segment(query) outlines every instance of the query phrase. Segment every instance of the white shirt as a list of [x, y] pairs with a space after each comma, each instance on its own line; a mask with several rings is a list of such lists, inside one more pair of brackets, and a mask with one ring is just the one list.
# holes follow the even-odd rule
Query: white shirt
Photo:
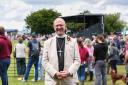
[[16, 51], [16, 58], [25, 58], [26, 47], [24, 43], [17, 43], [15, 47]]

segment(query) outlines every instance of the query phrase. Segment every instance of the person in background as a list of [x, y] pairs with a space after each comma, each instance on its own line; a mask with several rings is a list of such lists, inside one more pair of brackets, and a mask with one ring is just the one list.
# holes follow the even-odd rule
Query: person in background
[[29, 73], [32, 66], [34, 63], [35, 71], [35, 76], [34, 81], [37, 82], [38, 78], [38, 65], [40, 50], [41, 50], [41, 46], [39, 42], [38, 42], [35, 34], [33, 34], [32, 37], [32, 39], [28, 42], [29, 54], [28, 64], [26, 69], [24, 77], [23, 82], [26, 82], [28, 79]]
[[40, 53], [38, 65], [39, 69], [39, 75], [38, 80], [41, 80], [45, 78], [43, 78], [44, 76], [44, 69], [42, 65], [43, 60], [42, 62], [43, 51], [44, 41], [47, 39], [44, 38], [40, 41], [41, 45], [41, 52]]
[[89, 53], [88, 62], [88, 69], [90, 77], [89, 81], [92, 81], [93, 80], [93, 76], [94, 72], [93, 74], [94, 70], [94, 58], [93, 54], [94, 52], [94, 48], [92, 44], [92, 41], [88, 38], [86, 38], [84, 42], [85, 44], [85, 49], [86, 47]]
[[79, 68], [77, 74], [78, 72], [78, 78], [80, 82], [80, 85], [84, 85], [85, 76], [88, 76], [86, 75], [85, 74], [85, 69], [87, 65], [88, 56], [89, 56], [88, 50], [84, 47], [83, 43], [83, 39], [81, 37], [77, 39], [77, 41], [79, 49], [80, 56], [81, 64]]
[[117, 46], [118, 50], [120, 50], [121, 44], [120, 39], [119, 41], [119, 36], [117, 35], [115, 35], [114, 40], [113, 39], [115, 46], [116, 48]]
[[97, 36], [96, 35], [92, 35], [92, 45], [95, 45], [96, 43], [96, 38]]
[[126, 85], [128, 85], [128, 35], [126, 35], [125, 38], [125, 55], [124, 53], [125, 57], [125, 60], [124, 60], [126, 72]]
[[14, 56], [16, 59], [17, 68], [18, 80], [22, 80], [26, 70], [26, 62], [25, 58], [26, 54], [26, 46], [23, 42], [23, 40], [22, 36], [18, 36], [18, 43], [15, 45], [14, 50]]
[[95, 85], [107, 85], [107, 79], [106, 74], [107, 76], [106, 69], [106, 60], [108, 51], [108, 47], [106, 43], [105, 44], [104, 36], [102, 35], [98, 35], [96, 39], [96, 43], [97, 42], [95, 46], [94, 45], [94, 50], [95, 64], [95, 78], [96, 76], [95, 81]]
[[119, 59], [119, 51], [115, 44], [116, 43], [111, 43], [108, 49], [108, 60], [110, 64], [111, 70], [114, 70], [117, 74], [117, 63]]
[[5, 36], [5, 31], [4, 27], [0, 26], [0, 76], [2, 81], [2, 85], [8, 85], [8, 78], [7, 71], [9, 67], [10, 63], [10, 59], [11, 55], [10, 57], [12, 50], [12, 44], [10, 40]]

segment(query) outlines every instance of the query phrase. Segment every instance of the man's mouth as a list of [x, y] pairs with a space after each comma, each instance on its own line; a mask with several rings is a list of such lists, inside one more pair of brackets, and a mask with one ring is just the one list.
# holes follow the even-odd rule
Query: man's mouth
[[60, 29], [56, 29], [56, 31], [64, 31], [64, 29], [62, 28]]

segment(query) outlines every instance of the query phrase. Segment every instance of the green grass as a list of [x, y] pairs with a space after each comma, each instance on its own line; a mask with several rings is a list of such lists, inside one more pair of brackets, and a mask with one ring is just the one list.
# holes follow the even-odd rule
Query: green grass
[[[32, 77], [29, 77], [28, 82], [24, 82], [20, 81], [17, 80], [17, 77], [10, 77], [9, 75], [9, 85], [45, 85], [43, 84], [44, 82], [43, 81], [33, 82], [30, 80], [34, 77], [30, 76]], [[123, 65], [119, 65], [118, 68], [118, 73], [123, 74], [125, 74], [125, 69]], [[109, 74], [108, 76], [107, 74], [107, 82], [108, 84], [106, 85], [112, 85], [111, 79]], [[120, 80], [116, 82], [116, 85], [126, 85]], [[85, 82], [85, 85], [91, 85], [95, 82], [93, 81], [94, 82], [89, 82], [87, 79]], [[1, 80], [0, 82], [1, 84]]]
[[9, 77], [9, 85], [44, 85], [43, 82], [43, 81], [34, 82], [30, 80], [34, 77], [28, 78], [30, 79], [26, 82], [19, 81], [18, 82], [17, 77]]

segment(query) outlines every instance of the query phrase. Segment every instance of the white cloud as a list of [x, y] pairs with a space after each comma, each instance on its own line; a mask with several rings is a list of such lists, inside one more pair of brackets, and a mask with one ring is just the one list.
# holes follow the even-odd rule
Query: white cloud
[[128, 5], [128, 0], [105, 0], [104, 6], [105, 4], [108, 5]]
[[88, 10], [92, 12], [93, 13], [111, 13], [120, 12], [121, 14], [121, 19], [127, 21], [128, 23], [128, 11], [126, 10], [128, 7], [128, 1], [118, 0], [0, 0], [0, 25], [6, 26], [4, 27], [8, 29], [11, 28], [21, 29], [25, 27], [25, 23], [24, 20], [27, 15], [34, 11], [36, 11], [43, 8], [52, 8], [56, 10], [61, 13], [62, 13], [63, 16], [79, 14], [79, 13], [85, 11], [83, 10]]
[[0, 24], [4, 26], [5, 28], [10, 29], [8, 28], [19, 29], [19, 30], [22, 29], [24, 26], [24, 20], [27, 14], [30, 13], [31, 9], [32, 11], [32, 6], [25, 3], [20, 0], [7, 0], [3, 1], [0, 1], [0, 10], [3, 10], [1, 11], [0, 12], [0, 17], [1, 21], [0, 19]]
[[[119, 0], [116, 1], [115, 3], [111, 1], [107, 0], [80, 0], [79, 2], [75, 2], [69, 5], [70, 4], [64, 5], [66, 4], [56, 6], [55, 9], [56, 9], [64, 15], [70, 15], [77, 14], [85, 10], [88, 10], [93, 13], [99, 13], [97, 14], [102, 13], [102, 14], [117, 13], [117, 12], [121, 13], [121, 20], [123, 20], [127, 22], [128, 24], [128, 11], [126, 10], [128, 7], [128, 5], [124, 5], [124, 4], [123, 0], [122, 2]], [[109, 3], [111, 4], [108, 4]]]
[[54, 8], [63, 14], [62, 15], [66, 16], [67, 15], [71, 15], [78, 14], [84, 11], [84, 10], [88, 10], [92, 12], [93, 10], [94, 12], [97, 5], [96, 4], [92, 5], [91, 5], [88, 3], [86, 3], [81, 0], [82, 1], [71, 3], [73, 4], [69, 4], [65, 5], [66, 4], [62, 5], [59, 5]]
[[25, 28], [25, 23], [21, 21], [22, 22], [18, 22], [15, 20], [13, 20], [9, 22], [3, 21], [1, 21], [0, 24], [1, 25], [5, 27], [5, 29], [14, 29], [23, 30], [21, 29]]

